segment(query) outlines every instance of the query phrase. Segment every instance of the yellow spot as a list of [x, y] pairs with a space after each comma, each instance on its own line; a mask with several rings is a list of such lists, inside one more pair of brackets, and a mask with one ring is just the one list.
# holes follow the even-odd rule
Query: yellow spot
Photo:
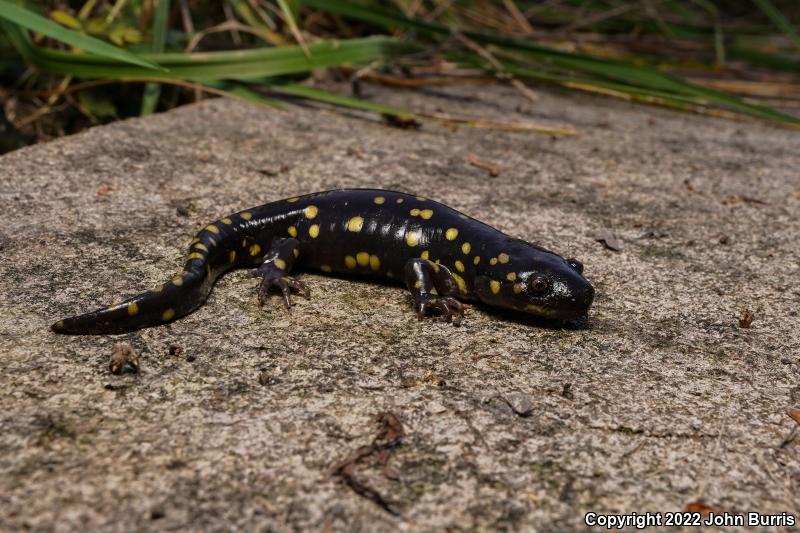
[[356, 256], [356, 260], [359, 266], [364, 267], [368, 266], [370, 258], [369, 254], [366, 252], [359, 252]]
[[445, 233], [445, 235], [446, 239], [451, 241], [456, 239], [458, 235], [458, 229], [454, 228], [449, 228]]
[[489, 284], [490, 286], [491, 292], [494, 294], [498, 294], [500, 290], [501, 286], [500, 282], [495, 280], [491, 280]]
[[430, 219], [433, 215], [433, 210], [429, 209], [425, 209], [419, 212], [421, 218], [426, 219]]
[[374, 198], [374, 203], [380, 205], [385, 203], [385, 197], [379, 196]]
[[298, 201], [299, 199], [299, 197], [293, 197], [286, 200], [289, 203], [293, 203]]
[[296, 248], [295, 247], [292, 251], [294, 257], [297, 258], [298, 258], [300, 253], [298, 249]]
[[56, 328], [61, 329], [63, 329], [65, 325], [63, 320], [61, 320], [56, 323]]
[[289, 226], [287, 232], [288, 230], [288, 234], [292, 237], [297, 237], [298, 233], [297, 228], [294, 226]]
[[397, 204], [400, 204], [404, 202], [404, 199], [402, 198], [398, 198], [396, 201]]
[[324, 272], [328, 273], [332, 272], [332, 268], [328, 265], [321, 265], [320, 270]]
[[415, 198], [419, 201], [425, 201], [426, 199], [426, 198], [418, 196]]
[[422, 282], [420, 280], [416, 280], [414, 286], [416, 289], [420, 289], [422, 286]]
[[247, 248], [248, 244], [248, 243], [247, 239], [243, 239], [242, 244], [242, 248]]
[[254, 244], [250, 246], [249, 251], [250, 255], [254, 257], [258, 255], [260, 253], [261, 249], [260, 245], [256, 244]]
[[308, 205], [304, 210], [305, 216], [309, 219], [313, 219], [317, 216], [318, 212], [318, 208], [317, 207], [313, 205]]
[[215, 234], [219, 234], [219, 230], [215, 225], [211, 224], [212, 225], [208, 225], [205, 229], [210, 232]]
[[471, 250], [471, 244], [468, 242], [464, 242], [461, 247], [463, 253], [465, 254], [469, 254]]
[[139, 311], [138, 305], [135, 303], [130, 303], [127, 307], [127, 311], [129, 316], [135, 316]]
[[236, 251], [230, 251], [229, 256], [229, 261], [232, 265], [235, 261], [236, 257]]
[[511, 272], [507, 274], [506, 279], [509, 281], [515, 281], [517, 277], [516, 273], [515, 272]]
[[175, 313], [174, 309], [170, 308], [163, 312], [161, 317], [163, 321], [168, 321], [174, 318], [175, 314]]
[[522, 285], [518, 283], [515, 283], [513, 286], [513, 292], [516, 294], [520, 294], [522, 291]]
[[195, 243], [199, 242], [200, 239], [197, 236], [190, 241], [190, 246], [195, 244]]
[[463, 219], [468, 219], [468, 217], [467, 216], [463, 214], [459, 214], [459, 217]]
[[346, 256], [345, 259], [345, 263], [348, 269], [353, 269], [355, 268], [357, 263], [355, 258], [351, 256]]
[[380, 260], [378, 256], [374, 255], [370, 255], [369, 260], [369, 265], [371, 269], [372, 270], [377, 271], [380, 267]]
[[286, 263], [283, 259], [278, 258], [274, 260], [274, 263], [276, 267], [282, 270], [286, 270]]
[[208, 252], [208, 248], [203, 244], [198, 242], [194, 244], [194, 246], [195, 248], [203, 251]]
[[212, 245], [210, 246], [215, 247], [217, 244], [216, 240], [209, 238], [209, 240], [208, 242]]
[[481, 260], [480, 256], [475, 256], [473, 260], [473, 264], [476, 265], [478, 265], [479, 264]]
[[178, 276], [176, 276], [172, 278], [171, 282], [176, 286], [180, 286], [183, 284], [183, 280], [182, 277]]
[[467, 292], [467, 289], [466, 284], [463, 278], [457, 274], [453, 273], [451, 273], [451, 275], [456, 282], [458, 286], [459, 290], [462, 294]]
[[248, 212], [242, 212], [241, 214], [240, 212], [240, 217], [245, 220], [249, 220], [248, 221], [252, 218], [252, 214]]
[[455, 263], [455, 268], [460, 272], [464, 272], [465, 268], [463, 263], [459, 260], [456, 260]]
[[497, 263], [497, 259], [496, 257], [492, 257], [490, 260], [490, 264], [492, 265], [496, 265]]
[[194, 252], [196, 253], [189, 254], [187, 258], [187, 260], [199, 259], [201, 260], [205, 257], [200, 253]]
[[425, 250], [420, 255], [421, 258], [427, 260], [429, 259], [429, 251]]
[[430, 292], [431, 292], [432, 295], [438, 295], [438, 292], [436, 288], [432, 288]]
[[505, 253], [500, 253], [498, 256], [498, 260], [501, 264], [505, 264], [508, 263], [509, 259], [509, 255]]
[[407, 245], [413, 247], [418, 245], [420, 237], [420, 232], [416, 230], [412, 231], [406, 232], [406, 241]]
[[347, 229], [352, 232], [360, 232], [364, 224], [364, 220], [361, 216], [357, 216], [350, 219], [347, 224]]
[[231, 219], [226, 217], [226, 218], [221, 219], [221, 222], [227, 225], [233, 224]]
[[410, 210], [410, 215], [413, 216], [419, 216], [421, 211], [417, 208], [414, 208]]
[[313, 238], [317, 238], [319, 234], [319, 225], [315, 224], [314, 224], [309, 227], [309, 235]]

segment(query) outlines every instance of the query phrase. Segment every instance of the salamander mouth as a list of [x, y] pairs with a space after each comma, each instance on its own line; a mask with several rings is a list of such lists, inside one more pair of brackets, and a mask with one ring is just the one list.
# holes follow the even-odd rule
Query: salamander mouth
[[594, 289], [589, 284], [580, 291], [580, 296], [561, 299], [545, 298], [538, 302], [532, 301], [527, 302], [522, 310], [527, 313], [536, 315], [550, 319], [567, 320], [578, 319], [587, 317], [594, 297]]
[[536, 315], [544, 318], [561, 320], [584, 319], [588, 318], [588, 307], [573, 308], [571, 307], [550, 307], [545, 305], [527, 304], [523, 310], [524, 312]]

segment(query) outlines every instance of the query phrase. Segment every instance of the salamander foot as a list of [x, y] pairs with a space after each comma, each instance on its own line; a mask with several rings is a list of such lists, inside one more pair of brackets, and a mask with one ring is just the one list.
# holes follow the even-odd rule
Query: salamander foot
[[415, 304], [418, 317], [421, 321], [427, 314], [436, 313], [443, 320], [449, 323], [451, 322], [456, 326], [460, 325], [464, 314], [464, 307], [462, 303], [456, 299], [451, 297], [422, 296]]
[[275, 288], [281, 292], [286, 308], [290, 310], [291, 304], [290, 294], [292, 289], [299, 291], [306, 298], [310, 298], [310, 289], [305, 283], [291, 276], [274, 271], [267, 272], [255, 271], [252, 277], [261, 277], [262, 280], [258, 290], [258, 297], [259, 305], [264, 305], [269, 298], [271, 289]]

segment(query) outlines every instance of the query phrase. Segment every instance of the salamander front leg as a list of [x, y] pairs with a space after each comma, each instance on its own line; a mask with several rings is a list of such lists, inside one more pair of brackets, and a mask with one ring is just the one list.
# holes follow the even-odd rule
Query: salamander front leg
[[264, 257], [264, 261], [260, 267], [252, 273], [253, 277], [262, 277], [258, 292], [259, 305], [263, 305], [267, 301], [271, 289], [276, 288], [281, 291], [285, 305], [289, 309], [291, 305], [290, 294], [292, 289], [298, 290], [306, 297], [310, 297], [310, 291], [307, 285], [301, 281], [296, 279], [288, 274], [299, 255], [299, 241], [293, 238], [278, 238], [273, 240], [270, 249]]
[[408, 260], [405, 266], [405, 278], [407, 286], [413, 297], [415, 309], [420, 320], [428, 313], [436, 313], [444, 320], [459, 325], [464, 315], [464, 308], [460, 301], [450, 296], [458, 293], [456, 281], [446, 267], [421, 258]]

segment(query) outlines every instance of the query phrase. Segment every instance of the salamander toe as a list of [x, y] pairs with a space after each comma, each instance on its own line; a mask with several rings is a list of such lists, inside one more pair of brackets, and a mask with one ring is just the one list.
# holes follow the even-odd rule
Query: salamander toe
[[289, 310], [292, 304], [290, 296], [293, 288], [307, 298], [310, 298], [310, 289], [305, 283], [289, 275], [281, 275], [275, 272], [263, 273], [257, 271], [253, 277], [262, 277], [258, 290], [258, 297], [259, 305], [264, 305], [269, 298], [272, 289], [276, 289], [280, 291], [286, 308]]

